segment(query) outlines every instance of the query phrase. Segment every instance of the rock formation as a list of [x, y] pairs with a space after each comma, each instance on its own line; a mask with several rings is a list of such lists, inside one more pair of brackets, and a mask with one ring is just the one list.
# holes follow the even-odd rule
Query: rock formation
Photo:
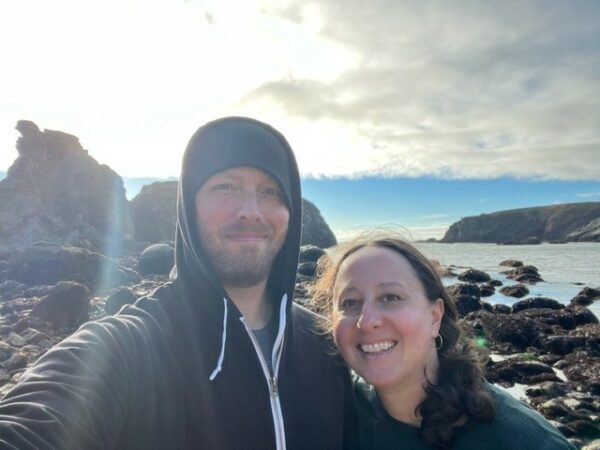
[[441, 242], [532, 243], [543, 241], [587, 241], [600, 242], [600, 202], [565, 204], [503, 211], [464, 218], [450, 226]]
[[21, 245], [43, 240], [103, 250], [132, 231], [122, 178], [107, 166], [99, 164], [82, 147], [77, 137], [58, 131], [47, 130], [41, 131], [32, 121], [18, 121], [16, 128], [21, 135], [17, 142], [18, 157], [8, 171], [6, 178], [0, 181], [0, 245], [15, 244]]

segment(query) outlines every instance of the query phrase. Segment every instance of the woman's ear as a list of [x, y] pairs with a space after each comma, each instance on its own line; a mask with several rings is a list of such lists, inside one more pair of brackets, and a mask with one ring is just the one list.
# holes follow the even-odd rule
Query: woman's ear
[[432, 320], [432, 337], [434, 338], [438, 336], [441, 323], [444, 313], [445, 309], [443, 300], [440, 297], [431, 304]]

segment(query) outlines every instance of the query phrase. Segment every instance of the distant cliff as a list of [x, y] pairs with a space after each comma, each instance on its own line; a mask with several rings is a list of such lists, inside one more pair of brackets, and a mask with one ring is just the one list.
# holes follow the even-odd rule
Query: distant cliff
[[441, 242], [482, 242], [493, 243], [549, 241], [577, 241], [600, 242], [600, 202], [590, 202], [536, 207], [502, 211], [463, 218], [449, 227]]

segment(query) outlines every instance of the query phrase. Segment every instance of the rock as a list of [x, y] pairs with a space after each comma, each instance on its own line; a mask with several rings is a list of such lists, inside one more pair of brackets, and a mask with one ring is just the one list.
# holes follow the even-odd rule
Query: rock
[[595, 289], [587, 287], [579, 292], [570, 302], [570, 305], [575, 306], [579, 305], [580, 306], [588, 306], [592, 304], [594, 300], [600, 299], [600, 289]]
[[336, 245], [337, 241], [334, 234], [326, 223], [319, 210], [314, 204], [303, 198], [302, 210], [303, 208], [302, 221], [302, 232], [301, 245], [311, 244], [323, 248], [328, 248]]
[[168, 275], [174, 264], [174, 251], [172, 247], [166, 244], [153, 244], [145, 249], [140, 256], [138, 266], [139, 273], [143, 275], [156, 274]]
[[492, 279], [488, 284], [494, 287], [502, 286], [503, 285], [502, 281], [498, 280]]
[[0, 299], [6, 299], [21, 296], [26, 292], [27, 286], [24, 284], [14, 280], [6, 280], [0, 284]]
[[495, 287], [488, 283], [487, 283], [480, 285], [480, 289], [481, 297], [487, 297], [492, 296], [495, 292]]
[[567, 388], [563, 382], [543, 382], [529, 387], [525, 389], [527, 395], [533, 397], [544, 397], [548, 398], [563, 397], [567, 392]]
[[479, 298], [481, 294], [479, 286], [475, 284], [469, 284], [460, 283], [449, 286], [447, 286], [446, 290], [451, 298], [457, 298], [461, 296], [470, 296]]
[[541, 339], [542, 348], [553, 353], [564, 355], [572, 352], [578, 348], [585, 347], [586, 343], [586, 338], [579, 336], [570, 336], [560, 335], [558, 336], [548, 336]]
[[564, 308], [564, 305], [555, 300], [549, 298], [543, 297], [532, 297], [516, 302], [512, 307], [512, 311], [516, 313], [517, 312], [527, 309], [539, 308], [552, 309], [556, 310]]
[[130, 289], [126, 288], [121, 288], [114, 293], [106, 300], [104, 308], [106, 313], [110, 315], [116, 314], [124, 305], [129, 304], [133, 304], [136, 300], [135, 296]]
[[469, 313], [476, 311], [482, 308], [482, 304], [478, 298], [470, 296], [459, 296], [455, 301], [456, 308], [458, 313], [461, 318]]
[[461, 274], [457, 277], [461, 281], [472, 283], [482, 283], [490, 281], [491, 277], [486, 273], [482, 271], [470, 268]]
[[319, 258], [327, 254], [324, 250], [316, 246], [312, 245], [304, 245], [300, 247], [299, 262], [318, 262]]
[[155, 182], [149, 185], [143, 186], [139, 194], [135, 196], [131, 202], [131, 212], [135, 239], [139, 241], [146, 242], [156, 243], [167, 240], [174, 240], [175, 232], [178, 181], [164, 181], [162, 182]]
[[520, 298], [528, 294], [529, 292], [528, 288], [523, 285], [519, 284], [516, 285], [506, 286], [505, 286], [500, 289], [500, 292], [506, 296]]
[[596, 439], [590, 442], [586, 445], [581, 448], [581, 450], [600, 450], [600, 439]]
[[497, 304], [493, 305], [492, 310], [494, 313], [501, 314], [510, 314], [512, 311], [511, 307], [507, 305], [501, 304]]
[[532, 237], [546, 241], [569, 240], [577, 240], [596, 241], [600, 240], [600, 202], [590, 202], [588, 203], [575, 203], [509, 210], [463, 218], [449, 227], [441, 242], [477, 242], [500, 243], [510, 241], [522, 241]]
[[528, 384], [532, 384], [549, 381], [560, 382], [560, 380], [554, 373], [551, 367], [539, 362], [527, 361], [521, 361], [516, 358], [512, 358], [501, 361], [488, 363], [486, 367], [486, 378], [491, 382], [497, 383], [501, 382], [511, 384], [515, 383]]
[[460, 283], [446, 287], [446, 289], [450, 297], [454, 300], [458, 314], [462, 317], [471, 312], [479, 310], [482, 306], [480, 300], [480, 288], [475, 284], [469, 284]]
[[537, 245], [541, 244], [542, 240], [539, 237], [535, 236], [531, 236], [521, 239], [513, 240], [509, 240], [497, 243], [499, 244], [504, 245]]
[[486, 336], [495, 343], [508, 343], [514, 346], [518, 349], [523, 349], [532, 344], [539, 334], [539, 328], [535, 321], [529, 318], [520, 315], [508, 314], [495, 314], [483, 313], [478, 316]]
[[14, 352], [9, 359], [2, 363], [1, 367], [5, 369], [10, 372], [11, 371], [21, 369], [26, 367], [28, 363], [28, 359], [26, 355], [18, 352]]
[[83, 248], [65, 247], [56, 244], [44, 243], [35, 243], [13, 256], [10, 271], [11, 278], [29, 286], [42, 285], [53, 285], [64, 280], [73, 281], [84, 284], [92, 289], [101, 288], [106, 288], [139, 281], [139, 276], [135, 271], [121, 267], [114, 261], [102, 255]]
[[316, 270], [317, 266], [315, 262], [308, 261], [306, 262], [300, 263], [298, 266], [298, 273], [299, 273], [308, 277], [314, 277], [316, 273]]
[[512, 279], [521, 283], [525, 282], [526, 283], [534, 284], [543, 280], [539, 274], [537, 267], [527, 265], [514, 268], [507, 274], [507, 278]]
[[91, 293], [85, 286], [74, 282], [64, 281], [58, 283], [46, 297], [42, 299], [38, 305], [31, 311], [31, 314], [51, 323], [55, 328], [62, 328], [66, 327], [73, 328], [78, 326], [89, 319]]
[[41, 131], [32, 121], [18, 121], [16, 128], [22, 136], [17, 140], [17, 150], [19, 155], [0, 184], [0, 244], [15, 244], [24, 245], [43, 240], [52, 241], [96, 249], [112, 248], [119, 249], [122, 239], [132, 231], [128, 205], [121, 177], [105, 165], [100, 165], [84, 150], [76, 137], [62, 132], [47, 130]]
[[8, 337], [7, 341], [11, 346], [18, 347], [22, 347], [26, 345], [28, 341], [16, 333], [15, 332], [11, 332]]
[[510, 260], [505, 260], [499, 263], [501, 264], [498, 265], [502, 266], [515, 267], [519, 267], [524, 265], [522, 261], [516, 260], [512, 260], [508, 259]]
[[552, 399], [540, 405], [539, 409], [542, 414], [546, 417], [552, 419], [565, 416], [568, 412], [567, 409], [560, 400], [556, 399]]

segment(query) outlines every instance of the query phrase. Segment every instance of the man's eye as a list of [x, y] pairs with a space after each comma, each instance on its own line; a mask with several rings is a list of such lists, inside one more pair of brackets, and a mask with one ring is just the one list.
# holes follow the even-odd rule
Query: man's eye
[[237, 188], [236, 187], [235, 185], [228, 183], [222, 183], [218, 184], [213, 187], [213, 191], [222, 192], [235, 192]]
[[278, 188], [274, 187], [266, 187], [262, 189], [262, 194], [267, 196], [279, 198], [282, 198], [281, 192]]

